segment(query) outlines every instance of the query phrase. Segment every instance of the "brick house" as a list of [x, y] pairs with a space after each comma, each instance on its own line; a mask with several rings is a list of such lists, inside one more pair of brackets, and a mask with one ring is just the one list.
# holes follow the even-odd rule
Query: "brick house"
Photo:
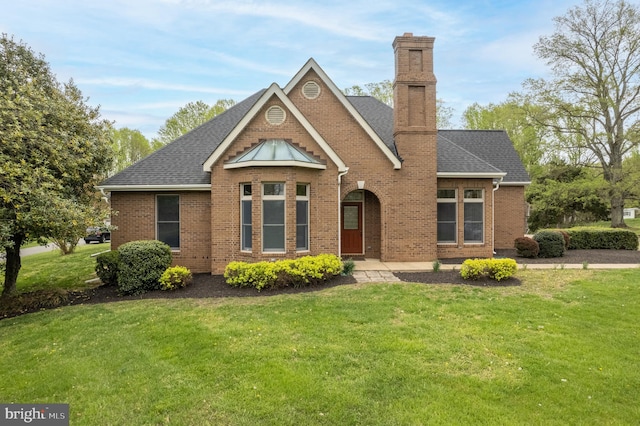
[[193, 271], [220, 274], [231, 260], [256, 261], [329, 253], [347, 257], [377, 258], [383, 261], [432, 261], [440, 258], [491, 257], [495, 249], [512, 247], [515, 238], [523, 235], [526, 227], [524, 189], [530, 180], [508, 136], [502, 131], [436, 130], [436, 79], [433, 73], [433, 37], [415, 37], [409, 32], [393, 41], [395, 56], [394, 109], [371, 97], [345, 96], [312, 58], [308, 61], [286, 86], [271, 85], [102, 183], [101, 190], [110, 193], [112, 209], [118, 212], [111, 220], [119, 228], [111, 234], [113, 248], [131, 240], [158, 239], [169, 244], [174, 252], [174, 263], [189, 267]]

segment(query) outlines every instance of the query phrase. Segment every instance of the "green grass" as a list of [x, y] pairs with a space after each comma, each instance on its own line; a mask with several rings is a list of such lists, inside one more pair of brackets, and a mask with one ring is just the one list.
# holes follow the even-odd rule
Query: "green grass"
[[363, 284], [335, 287], [312, 293], [251, 298], [144, 300], [62, 308], [0, 321], [0, 401], [70, 403], [71, 424], [284, 425], [546, 424], [639, 424], [640, 412], [637, 397], [640, 386], [640, 269], [615, 271], [571, 270], [520, 270], [521, 287], [486, 287], [408, 284]]
[[[95, 260], [90, 255], [110, 250], [110, 243], [105, 244], [94, 244], [78, 246], [73, 254], [62, 256], [58, 250], [26, 256], [21, 259], [22, 264], [17, 283], [17, 292], [21, 293], [46, 289], [79, 289], [86, 288], [85, 281], [95, 277]], [[0, 283], [4, 283], [4, 275], [0, 272]]]
[[[624, 221], [630, 230], [635, 232], [636, 234], [640, 235], [640, 218], [633, 219], [625, 219]], [[598, 222], [594, 222], [586, 224], [580, 226], [589, 226], [609, 228], [611, 227], [611, 221], [600, 221]]]

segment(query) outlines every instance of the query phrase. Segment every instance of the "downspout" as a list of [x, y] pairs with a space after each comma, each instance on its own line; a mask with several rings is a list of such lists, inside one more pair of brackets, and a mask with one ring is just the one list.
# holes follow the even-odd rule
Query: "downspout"
[[338, 173], [338, 191], [337, 193], [338, 201], [337, 205], [338, 213], [338, 256], [341, 257], [341, 187], [342, 177], [348, 173], [349, 168], [348, 167], [343, 171]]
[[495, 187], [493, 188], [492, 199], [492, 250], [493, 256], [497, 254], [495, 250], [495, 192], [498, 190], [503, 179], [503, 177], [501, 177], [494, 183]]

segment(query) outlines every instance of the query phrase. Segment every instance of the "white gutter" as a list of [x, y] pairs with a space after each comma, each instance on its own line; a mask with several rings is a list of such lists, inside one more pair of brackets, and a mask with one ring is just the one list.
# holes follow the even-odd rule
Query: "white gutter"
[[342, 177], [348, 173], [349, 168], [347, 166], [344, 171], [340, 171], [338, 174], [338, 193], [337, 191], [338, 199], [338, 222], [337, 220], [338, 226], [338, 257], [341, 257], [341, 185]]
[[495, 193], [499, 188], [503, 178], [501, 177], [496, 183], [494, 189], [493, 187], [492, 200], [492, 252], [494, 256], [496, 254], [495, 247]]
[[494, 178], [502, 180], [507, 173], [503, 172], [478, 173], [469, 172], [437, 172], [437, 178], [474, 178], [478, 179], [487, 178]]
[[211, 190], [211, 184], [187, 184], [183, 185], [112, 185], [96, 186], [101, 192], [124, 191], [138, 192], [143, 191], [202, 191]]

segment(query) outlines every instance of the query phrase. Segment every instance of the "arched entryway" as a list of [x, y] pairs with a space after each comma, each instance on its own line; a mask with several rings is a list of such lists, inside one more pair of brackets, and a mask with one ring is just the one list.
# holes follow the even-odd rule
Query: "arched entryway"
[[378, 198], [373, 192], [366, 190], [357, 190], [351, 192], [345, 196], [341, 204], [341, 256], [350, 257], [380, 258], [381, 254], [381, 213], [380, 202]]

